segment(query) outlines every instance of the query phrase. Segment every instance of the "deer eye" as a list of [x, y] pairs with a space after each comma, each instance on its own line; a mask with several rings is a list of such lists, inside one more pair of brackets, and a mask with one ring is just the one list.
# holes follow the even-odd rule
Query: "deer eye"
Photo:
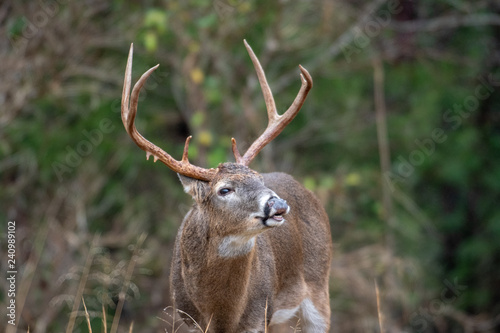
[[233, 192], [233, 189], [229, 188], [223, 188], [219, 190], [218, 193], [220, 196], [224, 196], [229, 194], [229, 193]]

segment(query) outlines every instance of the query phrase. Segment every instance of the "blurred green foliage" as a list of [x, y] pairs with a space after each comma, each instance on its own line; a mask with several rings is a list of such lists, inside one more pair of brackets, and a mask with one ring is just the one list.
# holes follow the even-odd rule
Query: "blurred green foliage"
[[[277, 139], [261, 153], [251, 167], [260, 172], [286, 171], [319, 196], [330, 217], [337, 255], [332, 268], [332, 309], [335, 331], [363, 332], [378, 327], [372, 280], [380, 281], [387, 325], [396, 331], [445, 332], [457, 327], [494, 322], [500, 312], [500, 114], [500, 32], [498, 23], [488, 23], [480, 16], [486, 13], [500, 17], [500, 8], [495, 1], [472, 3], [465, 1], [396, 1], [402, 10], [392, 14], [387, 24], [363, 42], [359, 33], [345, 43], [338, 41], [357, 24], [365, 36], [383, 11], [389, 11], [392, 2], [344, 1], [267, 2], [260, 0], [141, 1], [129, 2], [115, 0], [110, 2], [90, 1], [61, 3], [5, 2], [9, 16], [0, 16], [3, 37], [1, 46], [3, 83], [0, 87], [0, 220], [17, 222], [18, 272], [27, 272], [35, 266], [35, 278], [20, 274], [18, 286], [27, 288], [18, 296], [26, 299], [18, 328], [39, 331], [62, 331], [67, 325], [80, 279], [86, 278], [84, 297], [96, 332], [101, 330], [102, 305], [108, 310], [110, 323], [129, 260], [136, 260], [136, 269], [127, 290], [127, 305], [122, 316], [123, 326], [133, 319], [137, 332], [163, 331], [164, 321], [154, 319], [169, 302], [168, 283], [171, 247], [177, 229], [190, 204], [174, 173], [160, 163], [149, 162], [127, 136], [120, 119], [120, 98], [129, 43], [134, 42], [133, 81], [154, 64], [161, 65], [142, 90], [136, 126], [144, 136], [179, 159], [187, 136], [194, 135], [189, 153], [191, 162], [206, 167], [216, 167], [220, 162], [232, 161], [230, 138], [234, 136], [245, 149], [266, 127], [265, 106], [252, 65], [242, 42], [246, 38], [260, 58], [281, 113], [290, 106], [300, 86], [298, 63], [310, 71], [315, 83], [301, 112]], [[381, 170], [375, 118], [373, 64], [375, 57], [382, 60], [391, 170]], [[453, 311], [439, 311], [419, 321], [419, 309], [426, 308], [441, 296], [445, 281], [457, 281], [468, 288], [448, 304]], [[458, 23], [453, 26], [426, 28], [425, 21], [446, 17], [467, 17], [478, 24]], [[82, 276], [83, 266], [95, 234], [101, 239], [88, 277]], [[142, 232], [149, 236], [136, 257], [130, 248]], [[389, 213], [381, 198], [384, 186], [390, 190], [393, 209]], [[83, 314], [78, 314], [76, 330], [87, 331]], [[422, 25], [408, 32], [402, 26], [412, 20]], [[365, 9], [379, 3], [364, 21]], [[0, 303], [6, 299], [5, 288], [0, 291]]]

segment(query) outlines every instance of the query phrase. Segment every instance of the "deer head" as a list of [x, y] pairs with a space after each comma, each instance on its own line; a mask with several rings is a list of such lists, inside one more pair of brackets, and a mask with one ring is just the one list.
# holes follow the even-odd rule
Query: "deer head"
[[[280, 173], [260, 174], [250, 169], [249, 165], [259, 152], [289, 124], [301, 108], [312, 85], [312, 78], [303, 67], [299, 66], [302, 85], [296, 98], [288, 110], [281, 115], [277, 113], [275, 102], [261, 65], [248, 43], [243, 41], [255, 67], [264, 97], [268, 115], [268, 124], [265, 130], [250, 146], [244, 155], [240, 154], [234, 137], [231, 144], [236, 163], [222, 163], [215, 169], [208, 169], [193, 165], [188, 161], [189, 136], [186, 140], [182, 157], [180, 162], [143, 137], [137, 130], [134, 123], [140, 91], [147, 79], [158, 66], [153, 67], [143, 74], [130, 93], [133, 45], [131, 45], [127, 63], [122, 98], [122, 120], [128, 134], [137, 145], [146, 152], [147, 158], [153, 156], [155, 163], [158, 159], [178, 174], [185, 191], [193, 197], [195, 203], [184, 219], [177, 236], [172, 265], [171, 288], [175, 305], [200, 323], [207, 324], [211, 332], [263, 331], [266, 325], [281, 322], [298, 311], [302, 312], [304, 326], [313, 331], [324, 331], [329, 325], [328, 277], [331, 248], [329, 224], [326, 214], [316, 198], [288, 175]], [[281, 234], [265, 231], [281, 229]]]

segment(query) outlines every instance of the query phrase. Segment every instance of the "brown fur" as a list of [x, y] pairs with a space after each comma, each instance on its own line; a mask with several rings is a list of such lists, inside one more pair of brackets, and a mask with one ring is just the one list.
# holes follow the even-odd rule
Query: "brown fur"
[[[323, 325], [320, 329], [305, 325], [303, 330], [317, 331], [328, 330], [330, 313], [328, 289], [328, 281], [332, 249], [329, 222], [326, 213], [314, 195], [288, 175], [280, 173], [259, 174], [249, 168], [233, 163], [220, 164], [214, 179], [210, 183], [181, 176], [181, 180], [187, 192], [193, 196], [195, 203], [184, 219], [177, 235], [172, 263], [171, 288], [175, 307], [189, 314], [204, 328], [210, 323], [209, 332], [221, 332], [264, 331], [267, 305], [267, 325], [277, 310], [297, 308], [306, 299], [310, 299]], [[249, 219], [248, 215], [258, 209], [258, 199], [270, 189], [287, 201], [291, 211], [283, 217], [287, 220], [281, 225], [270, 228], [259, 226], [257, 219]], [[230, 257], [221, 256], [220, 247], [225, 237], [247, 233], [255, 237], [255, 243], [244, 254]], [[235, 195], [229, 199], [220, 197], [217, 192], [221, 184], [235, 189]]]

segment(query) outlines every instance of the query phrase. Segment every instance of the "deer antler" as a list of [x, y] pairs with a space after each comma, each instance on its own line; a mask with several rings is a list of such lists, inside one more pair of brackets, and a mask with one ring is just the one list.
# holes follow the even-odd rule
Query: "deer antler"
[[284, 128], [290, 123], [297, 114], [302, 106], [313, 83], [312, 78], [306, 69], [299, 65], [301, 81], [302, 85], [297, 96], [292, 104], [284, 114], [278, 116], [274, 99], [263, 69], [258, 59], [249, 45], [244, 39], [245, 45], [253, 63], [259, 80], [265, 101], [268, 115], [268, 126], [258, 139], [257, 138], [242, 157], [237, 149], [236, 140], [232, 137], [232, 149], [237, 163], [248, 166], [258, 153], [270, 142], [279, 135]]
[[174, 171], [182, 175], [189, 177], [206, 181], [210, 181], [214, 176], [216, 172], [214, 169], [206, 169], [190, 164], [188, 160], [188, 149], [191, 136], [186, 139], [182, 160], [178, 161], [173, 158], [166, 152], [143, 137], [136, 129], [134, 121], [137, 113], [137, 109], [139, 94], [147, 79], [159, 65], [153, 67], [143, 74], [134, 86], [130, 95], [133, 49], [133, 44], [131, 44], [126, 67], [123, 92], [122, 97], [121, 111], [122, 121], [127, 132], [134, 142], [143, 150], [147, 153], [147, 160], [153, 154], [155, 163], [158, 159]]

